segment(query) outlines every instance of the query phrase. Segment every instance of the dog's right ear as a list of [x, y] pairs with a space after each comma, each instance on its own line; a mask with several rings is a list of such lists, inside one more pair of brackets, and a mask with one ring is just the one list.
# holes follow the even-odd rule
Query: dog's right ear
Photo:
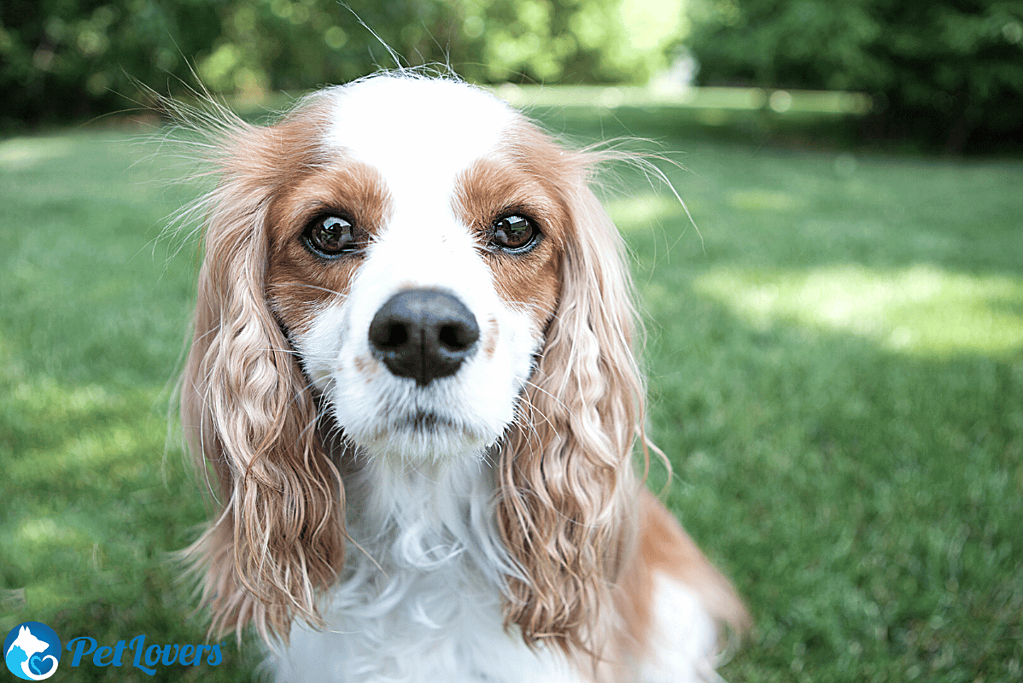
[[303, 125], [301, 111], [273, 127], [256, 127], [234, 119], [218, 129], [230, 132], [215, 159], [218, 186], [205, 198], [204, 256], [199, 274], [193, 339], [181, 386], [181, 416], [189, 446], [211, 488], [218, 488], [218, 514], [203, 536], [183, 553], [196, 572], [204, 573], [203, 601], [213, 612], [211, 631], [220, 635], [254, 623], [263, 637], [287, 640], [293, 618], [322, 625], [316, 602], [318, 593], [336, 581], [344, 555], [343, 487], [339, 473], [322, 448], [317, 431], [317, 406], [294, 352], [266, 302], [267, 216], [275, 194], [288, 180], [280, 177], [281, 160], [304, 151], [289, 149], [296, 128]]
[[518, 625], [527, 643], [547, 642], [570, 652], [599, 653], [599, 644], [613, 628], [614, 602], [612, 590], [637, 526], [631, 502], [639, 486], [632, 466], [632, 444], [642, 423], [644, 383], [632, 351], [635, 313], [622, 239], [588, 183], [602, 158], [598, 153], [576, 152], [558, 147], [551, 139], [532, 128], [523, 128], [516, 139], [523, 165], [542, 159], [547, 162], [534, 172], [539, 182], [550, 183], [565, 213], [559, 301], [527, 390], [522, 397], [521, 418], [511, 430], [502, 453], [502, 489], [496, 513], [505, 542], [521, 570], [524, 578], [510, 577], [506, 619]]

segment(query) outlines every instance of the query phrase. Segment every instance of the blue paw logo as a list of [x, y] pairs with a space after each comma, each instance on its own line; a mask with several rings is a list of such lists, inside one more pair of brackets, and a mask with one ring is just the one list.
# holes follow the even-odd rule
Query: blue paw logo
[[25, 680], [44, 680], [50, 678], [57, 669], [62, 649], [61, 641], [55, 632], [48, 626], [39, 622], [30, 621], [19, 624], [10, 631], [4, 642], [4, 655], [7, 668], [18, 677]]

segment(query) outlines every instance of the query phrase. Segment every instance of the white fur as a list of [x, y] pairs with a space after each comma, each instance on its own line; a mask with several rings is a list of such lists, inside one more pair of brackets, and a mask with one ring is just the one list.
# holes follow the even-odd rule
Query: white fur
[[325, 614], [330, 630], [318, 633], [301, 624], [293, 627], [287, 657], [279, 662], [278, 679], [292, 683], [311, 681], [435, 683], [439, 681], [493, 683], [577, 683], [581, 680], [558, 654], [529, 651], [517, 634], [503, 630], [500, 604], [502, 573], [515, 573], [492, 525], [490, 469], [470, 460], [402, 468], [382, 458], [366, 462], [366, 469], [349, 485], [349, 525], [354, 542], [344, 576], [332, 593]]
[[[479, 90], [449, 81], [379, 77], [327, 91], [334, 113], [323, 143], [378, 170], [395, 205], [391, 219], [371, 244], [346, 296], [326, 304], [306, 331], [294, 340], [309, 378], [328, 399], [336, 421], [357, 451], [358, 470], [345, 478], [350, 541], [345, 570], [324, 608], [327, 631], [293, 625], [289, 647], [272, 661], [278, 681], [357, 683], [579, 683], [587, 679], [558, 653], [527, 649], [516, 630], [504, 628], [501, 612], [506, 577], [518, 571], [501, 542], [494, 522], [491, 450], [513, 418], [516, 399], [530, 376], [532, 360], [542, 342], [542, 331], [525, 311], [500, 299], [491, 272], [467, 228], [455, 215], [451, 199], [457, 174], [492, 152], [515, 115], [506, 105]], [[454, 374], [418, 388], [411, 379], [395, 377], [371, 355], [367, 333], [375, 312], [394, 294], [410, 286], [442, 289], [456, 296], [475, 316], [481, 329], [480, 348], [497, 336], [492, 357], [478, 351]], [[663, 639], [663, 657], [644, 673], [657, 681], [695, 681], [697, 668], [713, 648], [713, 625], [696, 597], [682, 586], [665, 581], [658, 584], [657, 628], [679, 636]], [[412, 429], [411, 418], [425, 410], [451, 421], [427, 433]]]
[[650, 683], [708, 683], [722, 680], [715, 670], [716, 659], [715, 655], [718, 633], [716, 626], [700, 599], [689, 587], [661, 573], [656, 573], [653, 595], [654, 616], [653, 621], [656, 630], [651, 637], [651, 651], [642, 668], [640, 680]]
[[[296, 339], [306, 371], [316, 386], [329, 396], [336, 420], [351, 440], [378, 456], [413, 460], [466, 457], [495, 443], [513, 417], [515, 400], [530, 375], [532, 357], [543, 339], [527, 313], [504, 304], [495, 292], [490, 271], [468, 229], [454, 214], [452, 201], [455, 178], [475, 161], [491, 153], [514, 114], [501, 101], [468, 86], [448, 81], [378, 77], [326, 92], [333, 100], [333, 121], [324, 143], [379, 170], [393, 201], [394, 214], [371, 246], [346, 299], [329, 306], [317, 316], [310, 330]], [[417, 390], [412, 379], [393, 377], [371, 356], [367, 333], [374, 314], [392, 295], [407, 287], [439, 288], [456, 296], [475, 316], [481, 330], [480, 348], [486, 346], [489, 334], [498, 336], [492, 358], [476, 352], [456, 374]], [[440, 425], [428, 438], [409, 428], [413, 417], [424, 409], [450, 421], [454, 427]], [[367, 373], [356, 369], [356, 359], [371, 369]], [[419, 103], [413, 117], [408, 110], [411, 102]]]
[[[452, 202], [456, 177], [476, 160], [490, 154], [515, 114], [492, 96], [455, 82], [377, 77], [327, 92], [333, 100], [333, 122], [324, 143], [375, 168], [384, 180], [395, 211], [371, 246], [346, 296], [326, 306], [295, 342], [312, 383], [329, 398], [334, 417], [348, 439], [359, 447], [362, 470], [346, 480], [348, 527], [352, 539], [345, 571], [324, 612], [330, 628], [324, 633], [296, 624], [287, 653], [276, 662], [279, 681], [526, 682], [568, 683], [579, 680], [561, 655], [530, 651], [517, 634], [504, 630], [500, 609], [505, 577], [516, 573], [493, 525], [491, 463], [486, 454], [514, 417], [515, 402], [530, 374], [532, 358], [542, 342], [542, 333], [527, 313], [500, 300], [489, 269], [467, 227], [455, 215]], [[454, 374], [418, 388], [412, 379], [395, 377], [371, 355], [367, 331], [376, 312], [391, 296], [408, 287], [438, 288], [456, 296], [476, 318], [481, 331], [480, 348], [497, 336], [492, 357], [478, 351]], [[423, 410], [451, 421], [426, 434], [412, 429], [411, 419]], [[413, 117], [408, 110], [409, 102], [419, 102]]]

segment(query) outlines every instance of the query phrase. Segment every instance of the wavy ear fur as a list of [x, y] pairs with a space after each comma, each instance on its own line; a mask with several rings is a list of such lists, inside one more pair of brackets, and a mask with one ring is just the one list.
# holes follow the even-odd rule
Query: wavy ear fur
[[505, 542], [525, 576], [509, 578], [510, 599], [505, 610], [507, 622], [517, 624], [528, 644], [544, 639], [563, 649], [596, 653], [597, 644], [606, 638], [613, 614], [611, 591], [624, 556], [633, 543], [636, 530], [635, 510], [628, 507], [639, 487], [631, 459], [634, 436], [642, 420], [644, 385], [632, 351], [635, 311], [622, 240], [588, 183], [592, 168], [603, 159], [600, 154], [559, 151], [547, 154], [553, 168], [565, 169], [558, 191], [568, 216], [561, 267], [561, 293], [531, 384], [523, 399], [519, 417], [509, 436], [502, 454], [498, 520]]
[[309, 114], [298, 113], [274, 127], [260, 128], [234, 120], [219, 123], [220, 132], [228, 132], [216, 160], [219, 186], [206, 197], [205, 256], [200, 270], [193, 340], [182, 382], [182, 421], [191, 450], [202, 468], [208, 465], [216, 476], [221, 512], [202, 537], [185, 552], [186, 557], [205, 577], [202, 600], [213, 610], [212, 632], [223, 634], [253, 622], [263, 636], [287, 639], [293, 617], [321, 624], [316, 603], [317, 591], [333, 583], [344, 559], [343, 488], [338, 471], [321, 448], [317, 430], [317, 405], [288, 341], [266, 303], [267, 215], [277, 192], [315, 161], [312, 142], [302, 147], [302, 136], [310, 134]]

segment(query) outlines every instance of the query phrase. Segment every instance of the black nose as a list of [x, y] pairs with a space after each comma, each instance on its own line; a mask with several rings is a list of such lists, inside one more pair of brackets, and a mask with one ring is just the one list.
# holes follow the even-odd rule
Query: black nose
[[413, 379], [423, 387], [435, 379], [454, 374], [465, 360], [471, 356], [480, 333], [475, 317], [455, 296], [436, 290], [419, 289], [400, 292], [389, 299], [376, 313], [369, 328], [369, 339], [374, 355], [384, 363], [394, 375]]

